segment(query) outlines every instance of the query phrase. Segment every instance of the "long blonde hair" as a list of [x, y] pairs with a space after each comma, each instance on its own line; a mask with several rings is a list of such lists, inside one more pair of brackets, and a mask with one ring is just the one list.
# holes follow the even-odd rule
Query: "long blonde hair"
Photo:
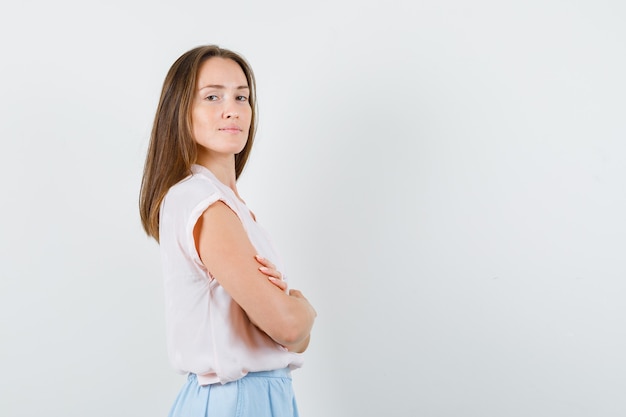
[[159, 225], [160, 205], [170, 187], [191, 174], [191, 165], [197, 161], [197, 146], [192, 134], [191, 113], [192, 99], [195, 92], [198, 71], [202, 63], [214, 56], [233, 60], [240, 66], [246, 77], [250, 91], [249, 102], [252, 109], [252, 115], [247, 142], [243, 150], [235, 156], [236, 179], [240, 176], [248, 159], [253, 144], [257, 118], [255, 78], [251, 67], [242, 56], [232, 51], [213, 45], [207, 45], [194, 48], [180, 56], [170, 68], [165, 79], [154, 121], [145, 163], [139, 198], [139, 206], [142, 225], [148, 235], [159, 241]]

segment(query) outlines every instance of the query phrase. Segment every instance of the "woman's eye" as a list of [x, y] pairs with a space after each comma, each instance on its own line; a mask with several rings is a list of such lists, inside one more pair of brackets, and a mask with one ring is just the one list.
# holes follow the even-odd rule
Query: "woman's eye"
[[247, 101], [248, 99], [248, 97], [246, 96], [238, 96], [237, 99], [239, 101]]
[[214, 95], [210, 95], [206, 97], [205, 100], [210, 101], [216, 101], [218, 98], [218, 96]]

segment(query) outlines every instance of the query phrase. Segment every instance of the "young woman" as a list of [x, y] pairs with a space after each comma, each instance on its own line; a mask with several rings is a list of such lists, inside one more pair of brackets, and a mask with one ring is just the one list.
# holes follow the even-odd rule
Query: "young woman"
[[140, 193], [140, 211], [144, 230], [160, 243], [164, 280], [168, 353], [174, 368], [189, 376], [170, 412], [170, 417], [267, 416], [298, 416], [289, 370], [302, 366], [302, 353], [307, 348], [316, 312], [300, 291], [288, 289], [281, 273], [283, 266], [267, 235], [239, 195], [236, 184], [253, 146], [256, 123], [255, 79], [251, 67], [240, 54], [212, 45], [195, 48], [185, 53], [172, 65], [165, 79], [152, 131]]

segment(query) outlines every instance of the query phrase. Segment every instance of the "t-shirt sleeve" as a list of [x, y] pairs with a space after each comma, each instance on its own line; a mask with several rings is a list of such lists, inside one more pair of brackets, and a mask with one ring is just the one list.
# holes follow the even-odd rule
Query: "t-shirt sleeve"
[[188, 217], [187, 223], [184, 229], [184, 236], [181, 237], [183, 242], [186, 253], [188, 253], [193, 262], [200, 266], [201, 268], [206, 269], [197, 251], [194, 235], [194, 228], [202, 214], [213, 204], [218, 201], [222, 201], [225, 199], [217, 192], [215, 192], [195, 206], [191, 211]]
[[194, 228], [200, 217], [208, 207], [217, 201], [225, 199], [221, 191], [212, 183], [197, 177], [191, 177], [170, 188], [162, 203], [160, 217], [160, 244], [164, 256], [183, 256], [202, 269], [206, 270], [197, 252], [194, 237]]

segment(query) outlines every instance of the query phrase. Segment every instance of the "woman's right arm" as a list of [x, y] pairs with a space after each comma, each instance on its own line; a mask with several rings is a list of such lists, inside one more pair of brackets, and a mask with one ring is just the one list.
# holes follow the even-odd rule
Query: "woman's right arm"
[[212, 275], [246, 313], [252, 322], [275, 341], [293, 351], [303, 351], [306, 347], [316, 314], [308, 300], [298, 290], [291, 290], [288, 295], [271, 282], [267, 278], [258, 268], [258, 263], [255, 258], [256, 252], [247, 235], [239, 218], [225, 203], [218, 201], [208, 208], [199, 219], [194, 229], [194, 236], [198, 252], [202, 261]]

